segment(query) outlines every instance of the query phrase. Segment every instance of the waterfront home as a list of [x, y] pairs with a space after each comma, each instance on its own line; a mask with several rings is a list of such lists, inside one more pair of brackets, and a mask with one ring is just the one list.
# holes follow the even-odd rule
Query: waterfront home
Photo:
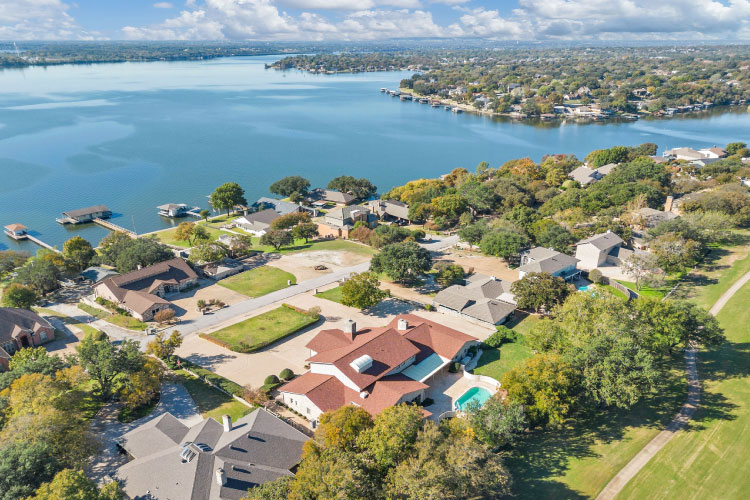
[[382, 218], [389, 218], [409, 222], [409, 205], [397, 200], [389, 199], [387, 200], [373, 200], [368, 203], [369, 208], [372, 213]]
[[677, 160], [691, 161], [704, 159], [709, 157], [704, 153], [688, 147], [681, 147], [679, 148], [675, 148], [664, 151], [663, 156], [670, 159]]
[[698, 151], [703, 154], [705, 158], [712, 159], [720, 159], [725, 158], [729, 155], [724, 149], [716, 146], [712, 146], [714, 147], [701, 149]]
[[567, 281], [574, 281], [580, 277], [581, 271], [576, 268], [579, 259], [570, 256], [549, 248], [541, 247], [535, 247], [521, 253], [521, 264], [518, 269], [519, 273], [519, 280], [529, 273], [538, 273], [543, 272], [562, 278]]
[[606, 264], [617, 266], [621, 265], [623, 261], [633, 254], [632, 250], [623, 247], [624, 241], [615, 233], [608, 231], [604, 233], [600, 233], [579, 241], [576, 245], [576, 258], [580, 260], [578, 267], [582, 269], [590, 270]]
[[0, 368], [8, 370], [11, 356], [20, 349], [39, 346], [54, 339], [54, 329], [47, 320], [30, 310], [15, 308], [0, 307]]
[[224, 415], [222, 424], [210, 417], [189, 427], [169, 413], [165, 413], [140, 425], [122, 436], [118, 441], [119, 447], [126, 452], [131, 460], [116, 471], [114, 477], [122, 486], [128, 498], [159, 500], [237, 500], [244, 497], [250, 489], [282, 477], [291, 477], [301, 458], [303, 445], [309, 437], [264, 409], [256, 409], [233, 423], [230, 415]]
[[4, 229], [5, 234], [14, 239], [25, 239], [27, 236], [27, 227], [19, 223], [16, 223], [5, 226]]
[[75, 224], [89, 222], [96, 218], [105, 219], [111, 217], [112, 213], [105, 205], [98, 205], [85, 208], [72, 210], [62, 213], [62, 217], [57, 219], [57, 222], [63, 224]]
[[281, 216], [277, 211], [272, 208], [268, 208], [244, 216], [239, 218], [234, 221], [234, 225], [241, 228], [255, 236], [261, 237], [269, 230], [272, 222]]
[[459, 316], [471, 322], [491, 327], [505, 323], [517, 308], [514, 297], [510, 290], [511, 282], [497, 279], [493, 276], [473, 275], [466, 285], [453, 285], [439, 292], [433, 299], [433, 306], [441, 313]]
[[355, 202], [356, 198], [349, 193], [334, 190], [318, 188], [310, 192], [308, 198], [313, 201], [317, 202], [332, 203], [345, 206]]
[[[308, 372], [279, 388], [280, 399], [288, 406], [315, 424], [322, 413], [350, 404], [356, 405], [375, 415], [387, 408], [403, 402], [422, 402], [431, 386], [440, 384], [450, 365], [465, 358], [472, 346], [480, 344], [476, 338], [445, 326], [412, 314], [404, 314], [396, 317], [387, 326], [358, 329], [351, 319], [343, 329], [322, 330], [306, 346], [310, 351]], [[427, 417], [431, 413], [423, 409]]]
[[157, 207], [158, 211], [158, 214], [162, 216], [175, 218], [176, 217], [182, 217], [188, 214], [189, 208], [186, 204], [180, 204], [168, 203]]
[[129, 312], [134, 317], [143, 321], [150, 321], [158, 311], [173, 308], [172, 304], [164, 297], [197, 285], [198, 275], [183, 258], [175, 258], [167, 261], [162, 262], [121, 275], [108, 277], [95, 286], [94, 295], [112, 302]]
[[577, 182], [582, 186], [585, 186], [589, 184], [597, 181], [601, 179], [602, 175], [598, 173], [596, 169], [591, 169], [585, 166], [580, 166], [575, 169], [568, 174], [568, 177]]
[[216, 262], [214, 262], [203, 265], [200, 269], [203, 275], [216, 281], [220, 280], [239, 273], [243, 271], [245, 267], [243, 263], [237, 260], [226, 257]]
[[96, 266], [92, 266], [87, 268], [78, 275], [78, 281], [82, 281], [91, 283], [96, 284], [102, 281], [106, 278], [111, 276], [115, 276], [120, 275], [115, 270], [107, 268]]
[[370, 228], [376, 221], [377, 217], [366, 207], [359, 205], [351, 205], [337, 208], [330, 211], [325, 214], [324, 222], [318, 225], [319, 234], [324, 237], [329, 236], [347, 238], [349, 237], [349, 232], [353, 229], [355, 222], [362, 221]]

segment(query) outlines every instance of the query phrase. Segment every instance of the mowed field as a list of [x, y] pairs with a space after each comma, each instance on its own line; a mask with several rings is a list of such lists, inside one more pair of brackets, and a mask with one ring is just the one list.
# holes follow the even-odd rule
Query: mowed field
[[[705, 499], [738, 500], [750, 497], [750, 475], [748, 471], [748, 459], [750, 455], [750, 282], [742, 287], [717, 315], [726, 332], [727, 342], [720, 346], [700, 353], [698, 366], [703, 386], [703, 392], [700, 405], [689, 428], [675, 436], [622, 491], [617, 499]], [[695, 296], [696, 302], [705, 303], [714, 301], [735, 281], [748, 271], [750, 259], [746, 258], [734, 262], [735, 268], [725, 268], [719, 274], [722, 279]]]

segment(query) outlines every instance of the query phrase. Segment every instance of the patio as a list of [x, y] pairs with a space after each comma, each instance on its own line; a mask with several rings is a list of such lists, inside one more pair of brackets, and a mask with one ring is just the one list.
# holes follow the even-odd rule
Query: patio
[[459, 398], [468, 390], [473, 387], [481, 387], [487, 390], [493, 395], [497, 392], [496, 388], [489, 384], [473, 380], [463, 377], [463, 372], [455, 373], [451, 373], [446, 371], [435, 376], [429, 383], [430, 389], [426, 391], [426, 397], [434, 400], [433, 404], [425, 408], [433, 414], [428, 418], [437, 421], [439, 416], [445, 412], [454, 410], [454, 403]]

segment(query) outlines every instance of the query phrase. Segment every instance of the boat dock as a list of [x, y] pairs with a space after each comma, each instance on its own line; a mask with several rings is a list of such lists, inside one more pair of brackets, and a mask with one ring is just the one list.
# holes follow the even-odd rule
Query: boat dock
[[91, 221], [109, 230], [123, 233], [133, 238], [138, 238], [138, 235], [133, 231], [118, 225], [106, 220], [98, 218], [95, 218]]
[[58, 249], [52, 246], [33, 236], [27, 234], [26, 237], [29, 240], [44, 248], [48, 249], [57, 253], [61, 253], [62, 252]]

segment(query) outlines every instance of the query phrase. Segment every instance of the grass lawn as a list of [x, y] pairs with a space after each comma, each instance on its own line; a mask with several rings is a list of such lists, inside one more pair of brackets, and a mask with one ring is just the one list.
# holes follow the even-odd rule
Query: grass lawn
[[132, 422], [148, 415], [155, 409], [159, 402], [159, 398], [155, 398], [146, 404], [133, 409], [126, 406], [122, 408], [118, 414], [117, 418], [119, 422], [124, 423]]
[[[155, 233], [157, 239], [166, 244], [186, 248], [190, 247], [188, 241], [176, 240], [175, 235], [177, 227]], [[202, 222], [197, 224], [201, 224], [207, 231], [209, 233], [210, 241], [214, 241], [223, 234], [232, 234], [225, 231], [211, 227]]]
[[287, 306], [282, 306], [265, 313], [247, 319], [243, 321], [206, 335], [225, 343], [234, 351], [248, 353], [258, 350], [279, 340], [301, 329], [318, 321], [318, 317], [305, 314]]
[[587, 415], [577, 415], [560, 428], [534, 431], [530, 436], [520, 442], [506, 457], [506, 464], [513, 479], [512, 491], [516, 498], [565, 499], [593, 499], [614, 475], [671, 420], [686, 396], [686, 387], [682, 359], [677, 357], [667, 362], [671, 365], [666, 376], [661, 378], [655, 391], [630, 410], [603, 412], [597, 411]]
[[505, 324], [506, 327], [510, 328], [524, 336], [528, 335], [536, 323], [538, 323], [541, 319], [540, 317], [517, 310], [514, 315]]
[[218, 284], [226, 288], [250, 297], [258, 297], [287, 287], [290, 279], [292, 284], [296, 284], [296, 280], [295, 276], [278, 268], [271, 266], [261, 266], [235, 275], [219, 281]]
[[[337, 239], [331, 239], [305, 242], [303, 239], [295, 240], [292, 246], [282, 247], [278, 252], [282, 254], [309, 251], [345, 251], [364, 256], [371, 256], [377, 253], [375, 249], [361, 244], [345, 240]], [[274, 248], [270, 246], [260, 244], [260, 238], [253, 236], [253, 250], [268, 252], [277, 252]]]
[[234, 422], [251, 411], [251, 408], [209, 385], [196, 378], [181, 369], [178, 373], [178, 380], [188, 391], [195, 402], [204, 418], [213, 418], [220, 422], [224, 414], [229, 414]]
[[635, 284], [636, 283], [622, 280], [615, 280], [617, 281], [626, 287], [635, 292], [640, 296], [647, 297], [663, 298], [674, 285], [676, 280], [667, 280], [667, 284], [661, 287], [654, 288], [643, 285], [638, 291]]
[[627, 300], [628, 298], [623, 292], [615, 288], [610, 285], [599, 284], [595, 286], [606, 290], [614, 295], [619, 298], [624, 299], [622, 300]]
[[110, 323], [127, 329], [136, 330], [145, 330], [148, 326], [147, 324], [137, 319], [130, 316], [126, 316], [107, 312], [89, 305], [80, 303], [77, 308], [99, 319], [102, 319]]
[[483, 353], [478, 362], [477, 366], [473, 371], [474, 374], [488, 376], [496, 380], [501, 381], [504, 373], [510, 370], [524, 360], [534, 355], [529, 348], [520, 343], [513, 342], [504, 344], [499, 348], [491, 348], [483, 349]]
[[316, 294], [315, 296], [318, 297], [333, 301], [333, 302], [342, 303], [342, 289], [340, 285], [336, 287]]
[[[622, 499], [738, 499], [747, 498], [750, 487], [750, 477], [747, 473], [750, 437], [750, 307], [750, 285], [746, 284], [725, 306], [717, 316], [725, 331], [728, 341], [721, 346], [700, 352], [698, 366], [703, 390], [700, 404], [688, 429], [679, 433], [634, 477], [617, 498]], [[724, 270], [723, 277], [739, 277], [740, 271], [729, 272]], [[743, 269], [748, 262], [736, 262]], [[731, 279], [723, 286], [727, 289], [731, 284]], [[719, 296], [712, 289], [711, 295]]]

